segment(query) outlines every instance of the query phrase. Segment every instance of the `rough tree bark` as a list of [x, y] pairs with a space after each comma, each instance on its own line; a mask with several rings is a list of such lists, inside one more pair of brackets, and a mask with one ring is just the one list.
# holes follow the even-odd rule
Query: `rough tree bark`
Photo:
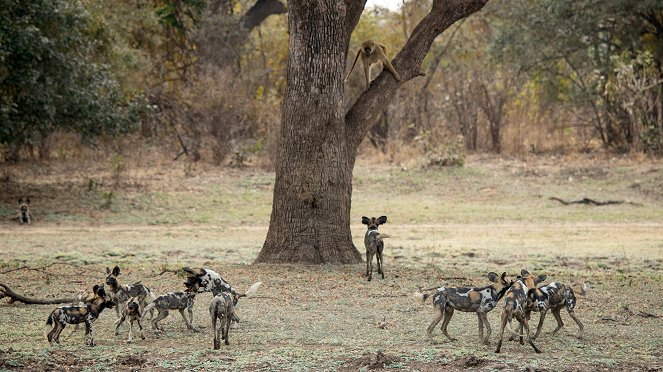
[[363, 261], [352, 241], [350, 227], [350, 209], [352, 189], [352, 175], [357, 149], [384, 107], [402, 84], [420, 75], [420, 67], [434, 39], [455, 22], [482, 8], [489, 0], [434, 0], [431, 11], [414, 29], [408, 41], [392, 62], [403, 78], [400, 83], [388, 72], [381, 73], [348, 111], [344, 111], [344, 73], [351, 34], [357, 23], [366, 1], [340, 0], [292, 0], [288, 2], [289, 42], [286, 89], [283, 108], [281, 134], [276, 162], [276, 175], [272, 214], [266, 240], [256, 262], [287, 263], [354, 263]]

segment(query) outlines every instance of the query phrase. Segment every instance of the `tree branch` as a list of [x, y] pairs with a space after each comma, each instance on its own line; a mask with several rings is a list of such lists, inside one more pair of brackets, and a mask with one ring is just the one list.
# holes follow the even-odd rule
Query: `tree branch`
[[395, 68], [401, 75], [403, 81], [397, 82], [391, 73], [383, 71], [372, 83], [369, 89], [361, 95], [345, 116], [346, 124], [349, 128], [348, 139], [356, 149], [378, 117], [381, 110], [395, 94], [399, 87], [412, 79], [421, 75], [421, 65], [435, 38], [457, 21], [466, 17], [484, 7], [488, 0], [434, 0], [432, 8], [429, 14], [425, 16], [415, 28], [405, 45], [392, 61]]
[[30, 298], [17, 294], [6, 285], [0, 282], [0, 298], [9, 297], [10, 299], [9, 304], [18, 301], [27, 304], [52, 304], [71, 303], [79, 301], [75, 298], [53, 299], [44, 300], [46, 299], [36, 299]]

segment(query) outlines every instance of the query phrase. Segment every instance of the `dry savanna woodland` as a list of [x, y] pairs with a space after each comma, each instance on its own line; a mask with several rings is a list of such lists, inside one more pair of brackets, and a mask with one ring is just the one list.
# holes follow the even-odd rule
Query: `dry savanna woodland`
[[[660, 1], [560, 0], [421, 1], [143, 0], [124, 2], [80, 0], [6, 0], [0, 8], [0, 370], [345, 370], [394, 369], [427, 371], [450, 370], [662, 370], [663, 299], [655, 293], [663, 278], [663, 7]], [[562, 304], [563, 327], [557, 331], [556, 310], [548, 311], [534, 344], [512, 340], [508, 326], [498, 354], [502, 315], [517, 294], [508, 294], [484, 315], [464, 312], [479, 293], [449, 295], [455, 311], [426, 333], [441, 303], [436, 288], [483, 287], [508, 288], [522, 269], [547, 277], [538, 286], [561, 283], [573, 291], [574, 314], [583, 326], [583, 334]], [[217, 273], [241, 294], [233, 311], [237, 318], [216, 350], [209, 307], [220, 299], [207, 291], [194, 295], [191, 326], [173, 308], [155, 331], [148, 311], [142, 321], [144, 339], [135, 323], [129, 343], [129, 320], [116, 328], [116, 308], [142, 308], [140, 295], [118, 296], [114, 283], [149, 289], [146, 303], [171, 292], [206, 289], [203, 267]], [[94, 347], [84, 328], [67, 324], [58, 343], [48, 344], [50, 313], [66, 305], [70, 314], [92, 314]], [[485, 319], [493, 333], [482, 341], [477, 319]], [[377, 50], [370, 70], [362, 65], [372, 44]], [[535, 311], [527, 324], [536, 333], [540, 315]], [[543, 292], [524, 293], [524, 301], [541, 298]], [[98, 312], [105, 299], [117, 306]]]

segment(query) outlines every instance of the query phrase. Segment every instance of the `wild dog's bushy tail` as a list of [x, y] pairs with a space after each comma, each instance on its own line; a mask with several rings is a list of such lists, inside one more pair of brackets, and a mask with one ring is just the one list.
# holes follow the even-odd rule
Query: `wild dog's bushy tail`
[[53, 323], [52, 314], [49, 314], [48, 319], [47, 317], [46, 325], [51, 325], [52, 327]]
[[249, 289], [243, 294], [248, 298], [250, 298], [254, 296], [262, 284], [262, 282], [257, 282], [253, 284], [249, 287]]
[[425, 303], [427, 299], [431, 297], [430, 294], [420, 292], [420, 290], [416, 291], [415, 291], [412, 296], [415, 300], [421, 304]]

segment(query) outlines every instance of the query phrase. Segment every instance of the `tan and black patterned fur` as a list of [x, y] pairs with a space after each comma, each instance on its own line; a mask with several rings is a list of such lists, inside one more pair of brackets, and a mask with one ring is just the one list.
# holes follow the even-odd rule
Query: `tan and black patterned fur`
[[47, 335], [47, 339], [52, 346], [52, 342], [60, 343], [59, 336], [67, 324], [74, 324], [85, 323], [86, 331], [86, 345], [94, 346], [94, 336], [92, 327], [92, 323], [96, 320], [104, 309], [114, 307], [113, 303], [106, 293], [103, 287], [96, 285], [93, 289], [94, 297], [88, 302], [73, 306], [69, 306], [59, 307], [52, 311], [47, 320], [46, 325], [53, 327]]
[[562, 328], [564, 324], [561, 318], [560, 311], [565, 307], [570, 316], [576, 323], [579, 327], [578, 338], [583, 338], [583, 333], [584, 329], [583, 325], [576, 316], [574, 310], [577, 303], [574, 291], [571, 287], [561, 283], [553, 282], [549, 284], [530, 290], [528, 298], [529, 302], [525, 312], [528, 320], [532, 311], [536, 311], [540, 312], [540, 318], [535, 335], [531, 338], [536, 339], [539, 335], [541, 331], [547, 311], [550, 309], [557, 322], [557, 328], [552, 333], [553, 336]]
[[[510, 324], [512, 319], [515, 318], [525, 330], [527, 334], [528, 343], [534, 348], [535, 352], [540, 353], [540, 349], [536, 346], [530, 336], [530, 332], [527, 320], [526, 310], [529, 290], [535, 287], [539, 283], [546, 279], [546, 275], [540, 275], [537, 277], [532, 276], [528, 271], [523, 269], [515, 282], [507, 291], [504, 297], [505, 301], [501, 319], [501, 327], [500, 338], [495, 352], [500, 353], [505, 329], [508, 325], [510, 332], [515, 333], [512, 329]], [[524, 345], [522, 333], [520, 334], [520, 343]]]
[[378, 218], [374, 217], [370, 218], [363, 216], [362, 221], [363, 224], [367, 225], [367, 231], [364, 238], [364, 241], [366, 249], [366, 274], [368, 282], [372, 280], [373, 265], [372, 261], [374, 256], [376, 255], [378, 275], [379, 273], [384, 280], [383, 258], [384, 243], [383, 240], [384, 236], [381, 236], [378, 230], [379, 225], [385, 224], [387, 221], [387, 216], [382, 216]]
[[[213, 349], [219, 349], [221, 340], [224, 340], [225, 345], [229, 345], [228, 332], [232, 321], [239, 323], [239, 319], [235, 313], [235, 306], [237, 303], [239, 297], [230, 293], [222, 292], [213, 298], [209, 308], [212, 325], [212, 331], [214, 339], [213, 344]], [[217, 329], [217, 321], [220, 321], [220, 325]]]
[[[494, 272], [487, 273], [487, 275], [492, 284], [484, 287], [466, 288], [455, 288], [443, 287], [437, 288], [436, 292], [431, 296], [427, 294], [417, 294], [424, 302], [429, 296], [432, 297], [435, 314], [435, 318], [427, 329], [427, 337], [432, 340], [432, 332], [438, 323], [443, 320], [441, 330], [446, 337], [452, 341], [456, 341], [448, 333], [447, 328], [455, 310], [466, 312], [477, 312], [479, 331], [479, 335], [481, 342], [488, 344], [491, 333], [491, 328], [487, 318], [487, 313], [494, 309], [497, 303], [503, 296], [512, 283], [507, 277], [506, 271], [500, 276]], [[486, 329], [486, 334], [484, 339], [484, 326]]]

